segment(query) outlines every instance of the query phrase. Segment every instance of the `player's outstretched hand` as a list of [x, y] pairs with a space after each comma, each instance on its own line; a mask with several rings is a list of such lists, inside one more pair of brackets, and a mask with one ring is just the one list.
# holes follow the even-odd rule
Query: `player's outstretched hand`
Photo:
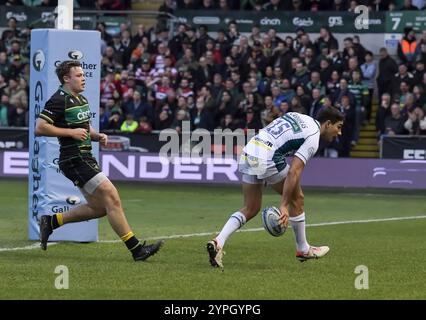
[[108, 137], [107, 135], [103, 133], [99, 133], [99, 141], [102, 146], [106, 146], [108, 141]]
[[280, 209], [280, 214], [281, 212], [280, 218], [279, 220], [281, 225], [286, 228], [288, 227], [288, 221], [289, 215], [288, 211], [286, 207], [281, 206]]
[[71, 137], [76, 140], [83, 141], [87, 139], [88, 134], [89, 134], [87, 130], [83, 128], [74, 128], [76, 129], [71, 129]]

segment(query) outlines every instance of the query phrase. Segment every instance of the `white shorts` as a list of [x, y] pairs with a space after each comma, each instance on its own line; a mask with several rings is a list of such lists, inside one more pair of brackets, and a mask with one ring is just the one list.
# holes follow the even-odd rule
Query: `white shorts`
[[100, 184], [106, 180], [109, 180], [107, 176], [102, 172], [100, 172], [93, 177], [86, 183], [84, 184], [83, 188], [79, 188], [81, 189], [83, 194], [86, 193], [90, 195], [92, 195], [99, 186]]
[[242, 182], [250, 184], [263, 184], [265, 183], [270, 185], [278, 183], [285, 179], [288, 173], [289, 169], [289, 165], [285, 165], [282, 170], [278, 170], [275, 163], [272, 161], [263, 160], [243, 153], [240, 158], [238, 169], [242, 174]]

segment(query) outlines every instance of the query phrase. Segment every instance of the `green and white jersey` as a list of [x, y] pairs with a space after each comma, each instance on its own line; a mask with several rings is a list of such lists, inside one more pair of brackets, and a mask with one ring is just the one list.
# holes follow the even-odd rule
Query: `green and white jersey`
[[247, 156], [261, 160], [268, 163], [268, 167], [274, 166], [279, 171], [283, 170], [286, 165], [286, 157], [295, 155], [305, 163], [314, 156], [319, 147], [320, 133], [320, 126], [319, 122], [309, 116], [293, 112], [289, 112], [283, 116], [276, 119], [263, 129], [254, 137], [250, 140], [243, 150]]
[[[47, 121], [57, 127], [64, 128], [84, 128], [90, 133], [90, 121], [92, 116], [87, 99], [81, 95], [74, 95], [64, 90], [61, 85], [59, 88], [46, 103], [44, 108], [39, 117]], [[87, 154], [91, 152], [91, 143], [90, 134], [89, 134], [86, 140], [83, 141], [75, 140], [69, 137], [58, 137], [60, 145], [60, 151], [61, 157], [70, 157], [80, 155], [83, 153]]]

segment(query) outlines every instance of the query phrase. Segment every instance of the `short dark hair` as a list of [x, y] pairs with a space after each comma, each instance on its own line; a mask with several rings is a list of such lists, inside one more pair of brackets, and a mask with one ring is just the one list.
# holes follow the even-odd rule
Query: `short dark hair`
[[334, 124], [340, 121], [344, 121], [345, 116], [337, 108], [333, 107], [326, 107], [321, 110], [317, 116], [317, 120], [322, 124], [326, 122], [326, 121], [330, 121], [333, 125]]
[[66, 60], [59, 64], [56, 69], [56, 74], [61, 84], [64, 84], [64, 80], [63, 77], [67, 75], [69, 75], [70, 69], [74, 67], [81, 67], [81, 63], [79, 61], [73, 60]]

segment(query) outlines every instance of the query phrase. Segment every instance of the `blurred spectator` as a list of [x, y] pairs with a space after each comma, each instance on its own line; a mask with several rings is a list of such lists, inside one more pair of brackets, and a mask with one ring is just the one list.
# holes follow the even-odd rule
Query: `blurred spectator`
[[415, 105], [420, 107], [424, 109], [425, 113], [426, 111], [426, 95], [424, 90], [422, 86], [420, 85], [416, 85], [413, 89], [413, 93], [415, 101]]
[[126, 8], [123, 3], [119, 0], [96, 0], [95, 3], [95, 8], [99, 10], [122, 10], [126, 9]]
[[281, 117], [286, 114], [286, 113], [290, 111], [290, 104], [286, 101], [281, 101], [281, 102], [278, 109], [278, 113], [279, 117]]
[[249, 129], [253, 129], [257, 131], [261, 129], [263, 127], [261, 122], [259, 113], [254, 111], [252, 108], [248, 108], [246, 111], [245, 125], [244, 128], [245, 130]]
[[110, 99], [105, 106], [101, 105], [99, 107], [99, 129], [100, 131], [107, 130], [109, 125], [110, 111], [109, 113], [110, 107], [111, 105], [112, 107], [115, 103], [113, 99]]
[[189, 118], [186, 111], [184, 110], [180, 110], [176, 112], [175, 118], [171, 125], [171, 128], [177, 131], [179, 134], [182, 133], [183, 123], [183, 121], [188, 121], [189, 119]]
[[[331, 5], [330, 8], [331, 11], [345, 11], [347, 10], [346, 1], [344, 0], [333, 0]], [[381, 0], [377, 0], [379, 1]]]
[[398, 68], [398, 72], [394, 75], [392, 83], [394, 87], [393, 88], [392, 92], [394, 96], [394, 98], [397, 98], [399, 94], [400, 96], [400, 91], [401, 83], [404, 82], [407, 84], [408, 88], [409, 91], [414, 81], [414, 77], [412, 73], [407, 71], [409, 70], [405, 64], [400, 64]]
[[412, 0], [412, 5], [418, 9], [419, 10], [425, 10], [426, 8], [426, 1], [424, 0]]
[[154, 123], [154, 115], [153, 108], [149, 103], [145, 102], [142, 101], [140, 92], [136, 90], [135, 89], [132, 99], [127, 102], [127, 103], [123, 105], [123, 112], [126, 117], [128, 114], [132, 114], [134, 120], [135, 119], [139, 119], [142, 117], [146, 117], [150, 123]]
[[389, 9], [389, 4], [390, 4], [392, 0], [369, 0], [369, 8], [374, 11], [384, 11]]
[[401, 114], [400, 107], [398, 103], [393, 103], [390, 108], [390, 115], [386, 116], [384, 123], [385, 129], [385, 134], [390, 135], [396, 135], [407, 134], [407, 132], [404, 127], [404, 124], [406, 120]]
[[332, 35], [328, 27], [324, 26], [320, 28], [320, 34], [319, 38], [315, 41], [316, 48], [318, 52], [321, 52], [321, 47], [324, 46], [328, 48], [329, 51], [331, 47], [339, 48], [338, 43], [338, 42], [336, 38]]
[[354, 145], [358, 142], [360, 129], [363, 122], [364, 122], [366, 109], [365, 108], [366, 103], [368, 103], [369, 99], [369, 92], [367, 87], [361, 81], [361, 72], [356, 70], [351, 73], [351, 80], [348, 86], [349, 90], [355, 98], [355, 108], [356, 114], [355, 127], [354, 131], [352, 144]]
[[332, 71], [331, 75], [326, 84], [326, 94], [332, 96], [330, 97], [334, 97], [336, 95], [336, 91], [337, 91], [339, 87], [340, 77], [339, 73], [337, 70], [333, 70], [335, 71]]
[[311, 73], [311, 78], [309, 82], [308, 82], [306, 86], [309, 91], [312, 91], [313, 89], [317, 89], [319, 90], [321, 95], [325, 95], [325, 87], [320, 78], [320, 73], [316, 71], [315, 71]]
[[292, 112], [297, 112], [299, 113], [306, 114], [306, 108], [302, 105], [300, 97], [296, 96], [294, 96], [291, 100], [290, 104], [290, 108]]
[[290, 10], [298, 12], [299, 11], [304, 11], [306, 9], [304, 5], [303, 0], [292, 0], [291, 2], [291, 6]]
[[321, 93], [320, 89], [316, 88], [315, 87], [312, 91], [312, 100], [310, 108], [308, 111], [308, 115], [314, 118], [315, 118], [322, 107], [321, 99], [322, 99]]
[[139, 119], [139, 123], [137, 129], [133, 132], [138, 133], [151, 133], [152, 131], [152, 126], [150, 122], [147, 117], [142, 117]]
[[4, 52], [0, 52], [0, 73], [6, 78], [10, 76], [11, 70], [11, 65], [7, 57], [7, 53], [3, 51]]
[[[405, 29], [404, 27], [404, 35], [403, 37], [398, 44], [397, 52], [398, 54], [399, 59], [405, 64], [407, 64], [411, 68], [414, 61], [416, 51], [417, 43], [414, 29], [410, 27], [406, 27]], [[405, 0], [405, 2], [409, 1], [411, 4], [411, 0]]]
[[218, 10], [226, 12], [232, 10], [232, 9], [229, 4], [228, 1], [229, 0], [219, 0], [218, 3], [218, 8], [217, 8]]
[[397, 93], [394, 97], [395, 102], [398, 102], [400, 105], [402, 109], [403, 107], [406, 103], [407, 98], [410, 94], [408, 83], [404, 81], [403, 80], [400, 84], [400, 88], [398, 94]]
[[3, 74], [3, 73], [0, 72], [0, 96], [3, 95], [4, 91], [7, 86], [7, 83], [5, 78]]
[[11, 60], [11, 64], [9, 73], [9, 77], [13, 78], [17, 78], [21, 76], [23, 74], [26, 62], [24, 61], [20, 55], [14, 55]]
[[1, 97], [0, 104], [0, 127], [7, 127], [12, 124], [13, 124], [14, 119], [12, 118], [14, 117], [16, 112], [9, 102], [9, 97], [5, 94], [1, 94], [0, 97]]
[[20, 0], [7, 0], [3, 2], [5, 3], [4, 4], [7, 6], [14, 6], [23, 5], [22, 1]]
[[373, 54], [371, 51], [367, 51], [365, 58], [365, 63], [361, 65], [361, 68], [363, 80], [363, 84], [367, 87], [369, 92], [368, 99], [365, 104], [366, 112], [366, 119], [369, 121], [371, 117], [372, 106], [374, 89], [374, 81], [376, 77], [376, 73], [377, 69], [376, 64], [373, 59]]
[[119, 33], [112, 35], [112, 41], [110, 44], [110, 45], [114, 50], [114, 57], [118, 63], [126, 65], [125, 64], [124, 53], [126, 49], [122, 43], [121, 40], [120, 34]]
[[272, 98], [273, 97], [269, 95], [265, 97], [264, 102], [265, 109], [261, 111], [261, 119], [263, 127], [267, 126], [270, 123], [279, 116], [279, 114], [278, 109], [274, 106]]
[[415, 11], [419, 9], [421, 9], [415, 6], [413, 6], [412, 1], [413, 0], [403, 0], [403, 6], [398, 10], [405, 11]]
[[338, 48], [334, 46], [331, 46], [329, 50], [329, 53], [327, 57], [330, 61], [331, 65], [332, 65], [334, 70], [338, 71], [340, 74], [343, 70], [344, 64], [344, 59], [342, 53], [338, 51]]
[[211, 112], [205, 106], [205, 102], [203, 97], [199, 97], [196, 101], [196, 106], [191, 111], [191, 127], [194, 129], [205, 129], [211, 131], [213, 130], [215, 126]]
[[[421, 31], [421, 36], [417, 42], [417, 44], [415, 54], [415, 60], [423, 60], [424, 58], [418, 56], [421, 54], [422, 49], [422, 45], [426, 45], [426, 29], [425, 29]], [[426, 56], [426, 49], [424, 52]]]
[[195, 4], [195, 0], [178, 0], [177, 3], [177, 8], [183, 10], [192, 10], [197, 8]]
[[415, 63], [415, 69], [413, 72], [413, 84], [421, 83], [423, 78], [423, 76], [426, 70], [425, 67], [425, 63], [422, 61], [420, 60]]
[[227, 129], [230, 130], [234, 130], [238, 128], [235, 125], [234, 120], [232, 114], [226, 114], [224, 118], [221, 120], [220, 124], [220, 128], [223, 130]]
[[284, 5], [282, 0], [268, 0], [263, 6], [263, 10], [266, 11], [281, 11], [284, 9]]
[[209, 64], [208, 66], [207, 61], [205, 57], [200, 57], [199, 61], [199, 65], [194, 75], [195, 87], [194, 89], [197, 90], [199, 89], [208, 83], [211, 83], [213, 79], [213, 69]]
[[[313, 48], [310, 47], [306, 49], [305, 54], [303, 60], [304, 65], [307, 67], [308, 71], [312, 72], [313, 71], [317, 68], [317, 60], [315, 56], [314, 48]], [[327, 49], [326, 44], [322, 44], [321, 47], [322, 48]]]
[[355, 107], [355, 98], [353, 94], [350, 91], [348, 87], [348, 82], [345, 78], [341, 78], [339, 84], [339, 85], [333, 97], [332, 98], [333, 103], [341, 104], [341, 100], [344, 95], [348, 96], [350, 100], [350, 104], [353, 104]]
[[12, 39], [16, 39], [20, 37], [20, 30], [17, 26], [17, 21], [15, 17], [10, 17], [7, 22], [8, 26], [3, 32], [1, 38], [2, 41], [8, 46]]
[[108, 71], [107, 69], [107, 74], [104, 80], [101, 81], [100, 88], [100, 100], [101, 104], [106, 104], [107, 100], [110, 99], [118, 99], [120, 95], [119, 92], [116, 80], [115, 79], [115, 74], [113, 70], [109, 69]]
[[393, 58], [389, 56], [386, 48], [381, 48], [379, 52], [380, 54], [380, 58], [379, 63], [377, 80], [378, 92], [380, 98], [384, 93], [388, 93], [392, 95], [393, 80], [394, 76], [398, 71], [398, 66]]
[[104, 50], [107, 45], [112, 41], [112, 36], [107, 32], [106, 25], [104, 22], [98, 22], [96, 26], [96, 30], [97, 30], [100, 32], [102, 44], [101, 45], [103, 49], [101, 50], [102, 54], [104, 54]]
[[297, 62], [295, 71], [291, 79], [291, 83], [293, 87], [302, 86], [306, 86], [310, 80], [310, 74], [308, 68], [301, 62]]
[[215, 120], [216, 124], [221, 124], [225, 116], [229, 114], [233, 117], [235, 113], [236, 110], [233, 99], [230, 92], [228, 90], [224, 90], [220, 96], [220, 100], [217, 104], [216, 110], [215, 113]]
[[423, 62], [423, 63], [426, 67], [426, 43], [421, 43], [420, 46], [420, 51], [418, 53], [417, 58], [417, 62]]
[[326, 89], [326, 85], [328, 80], [331, 78], [332, 68], [328, 59], [324, 58], [323, 57], [320, 61], [320, 66], [319, 70], [320, 76], [320, 82], [323, 84], [324, 88], [325, 89]]
[[198, 9], [203, 10], [214, 10], [218, 8], [213, 0], [201, 0], [199, 6], [198, 4]]
[[341, 102], [337, 105], [340, 110], [345, 116], [345, 120], [342, 129], [342, 134], [340, 138], [340, 142], [341, 146], [339, 156], [344, 157], [349, 157], [351, 148], [351, 144], [353, 137], [353, 133], [355, 129], [356, 115], [355, 105], [351, 104], [350, 98], [346, 95], [341, 96]]
[[304, 86], [300, 85], [296, 87], [296, 94], [300, 99], [301, 104], [304, 108], [306, 110], [306, 114], [309, 111], [311, 103], [311, 98], [306, 92], [306, 90]]
[[102, 58], [101, 62], [102, 68], [102, 74], [101, 74], [104, 78], [107, 73], [107, 70], [118, 71], [122, 69], [123, 68], [122, 63], [122, 54], [121, 54], [115, 50], [113, 46], [107, 46], [105, 50], [105, 54]]
[[389, 114], [390, 116], [391, 97], [389, 93], [384, 93], [381, 97], [380, 103], [379, 106], [376, 117], [376, 127], [380, 135], [385, 133], [386, 130], [385, 125], [385, 119]]
[[168, 105], [164, 105], [164, 106], [159, 107], [156, 115], [155, 124], [154, 126], [155, 130], [161, 130], [165, 129], [170, 128], [171, 125], [174, 119], [173, 118], [173, 113], [171, 109]]
[[26, 90], [26, 88], [22, 88], [19, 84], [20, 79], [18, 78], [10, 78], [8, 87], [4, 89], [4, 93], [9, 96], [10, 102], [10, 104], [16, 108], [18, 113], [23, 113], [27, 111], [28, 107], [28, 96]]
[[409, 112], [408, 113], [408, 117], [404, 124], [405, 129], [408, 130], [409, 134], [412, 135], [422, 135], [426, 134], [426, 121], [425, 112], [420, 107], [416, 107], [413, 111]]
[[345, 38], [343, 44], [344, 42], [343, 58], [348, 59], [353, 56], [357, 57], [358, 60], [361, 65], [364, 61], [364, 59], [366, 52], [365, 48], [360, 44], [355, 42], [354, 43], [354, 38], [349, 37]]
[[109, 121], [107, 129], [110, 130], [121, 130], [122, 118], [122, 113], [120, 109], [118, 108], [116, 108], [111, 110], [111, 114], [109, 118]]
[[[177, 8], [177, 4], [176, 1], [170, 0], [164, 0], [163, 4], [159, 7], [158, 11], [166, 13], [173, 14], [174, 10]], [[164, 18], [166, 19], [168, 18], [167, 14]], [[163, 18], [161, 15], [158, 17]]]
[[138, 125], [138, 122], [134, 120], [133, 114], [128, 113], [130, 114], [125, 115], [126, 119], [122, 124], [120, 128], [121, 131], [124, 132], [132, 133], [133, 132], [137, 129]]

